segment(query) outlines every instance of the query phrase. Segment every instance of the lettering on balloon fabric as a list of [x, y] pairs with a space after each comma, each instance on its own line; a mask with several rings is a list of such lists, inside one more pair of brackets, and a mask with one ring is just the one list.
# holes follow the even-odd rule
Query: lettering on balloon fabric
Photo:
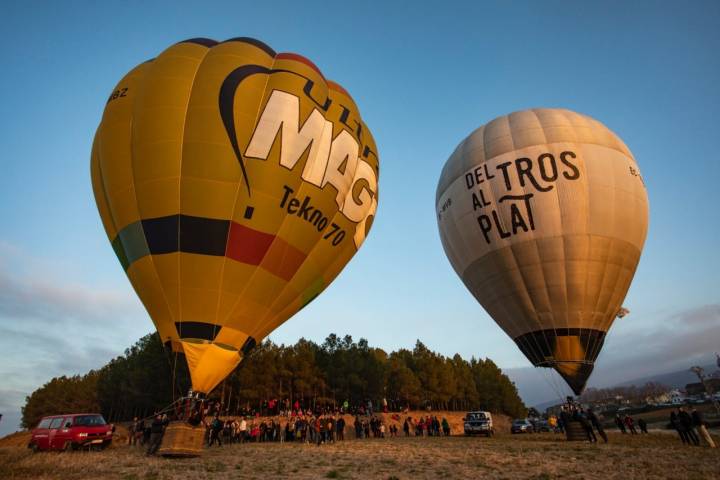
[[301, 199], [292, 195], [295, 193], [293, 189], [287, 185], [283, 185], [284, 194], [279, 204], [279, 207], [286, 210], [288, 214], [294, 215], [310, 224], [319, 232], [324, 232], [322, 238], [331, 242], [332, 246], [337, 246], [342, 242], [346, 235], [345, 231], [338, 225], [333, 222], [329, 222], [328, 217], [319, 209], [312, 204], [312, 197], [306, 195]]
[[[314, 108], [311, 113], [303, 122], [300, 118], [300, 97], [280, 90], [273, 90], [262, 112], [244, 153], [244, 157], [266, 161], [274, 144], [279, 143], [279, 164], [289, 170], [299, 169], [302, 180], [322, 190], [328, 185], [334, 189], [338, 212], [348, 220], [356, 224], [353, 239], [357, 247], [364, 241], [368, 226], [377, 208], [377, 173], [368, 162], [369, 156], [375, 154], [362, 140], [361, 124], [357, 120], [357, 129], [335, 128], [333, 122], [327, 119], [322, 109]], [[292, 215], [298, 207], [302, 219], [309, 220], [300, 203], [306, 200], [287, 197], [293, 192], [286, 185], [281, 207], [286, 209]], [[333, 232], [323, 237], [335, 246], [341, 242], [346, 233], [333, 223], [327, 228]], [[350, 110], [343, 106], [338, 122], [347, 126]], [[323, 217], [325, 221], [322, 228], [318, 228], [323, 219], [315, 218], [311, 223], [321, 232], [327, 227], [327, 218]], [[300, 160], [306, 155], [307, 159], [303, 165]], [[338, 130], [337, 135], [333, 137], [334, 130]]]
[[[490, 244], [495, 237], [504, 239], [523, 233], [534, 231], [536, 227], [533, 211], [533, 200], [535, 196], [550, 192], [555, 188], [557, 182], [578, 180], [581, 175], [577, 160], [577, 155], [572, 151], [563, 151], [557, 156], [551, 153], [543, 153], [534, 158], [521, 157], [492, 166], [485, 162], [464, 175], [465, 186], [471, 193], [470, 200], [476, 216], [476, 220], [486, 242]], [[440, 207], [439, 218], [453, 202], [448, 198]], [[503, 191], [507, 192], [495, 200], [490, 191], [492, 187], [494, 192]], [[525, 193], [521, 194], [512, 194], [513, 187], [521, 187]]]

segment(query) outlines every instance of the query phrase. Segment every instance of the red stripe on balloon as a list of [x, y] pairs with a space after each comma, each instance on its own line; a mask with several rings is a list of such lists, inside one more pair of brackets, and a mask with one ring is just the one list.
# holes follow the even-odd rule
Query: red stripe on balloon
[[294, 53], [284, 52], [286, 53], [280, 53], [276, 55], [275, 59], [285, 59], [297, 61], [302, 63], [308, 66], [314, 70], [324, 79], [325, 78], [319, 68], [311, 61], [307, 58], [301, 55]]
[[236, 223], [231, 221], [229, 236], [227, 244], [225, 256], [237, 261], [253, 265], [259, 265], [265, 256], [275, 238], [273, 235], [258, 231]]

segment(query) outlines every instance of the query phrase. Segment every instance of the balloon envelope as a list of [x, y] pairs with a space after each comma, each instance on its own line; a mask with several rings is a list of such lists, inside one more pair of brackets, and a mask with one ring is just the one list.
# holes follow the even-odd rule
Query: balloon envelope
[[123, 268], [167, 345], [185, 354], [195, 391], [210, 392], [256, 343], [322, 292], [354, 255], [370, 229], [378, 203], [378, 161], [375, 143], [352, 98], [342, 87], [325, 79], [316, 66], [302, 56], [277, 52], [255, 39], [237, 38], [220, 43], [206, 39], [193, 39], [173, 45], [154, 59], [137, 66], [118, 83], [109, 98], [93, 144], [91, 170], [95, 198], [106, 232]]
[[647, 232], [648, 216], [647, 194], [637, 165], [630, 151], [618, 137], [598, 121], [572, 111], [559, 109], [533, 109], [502, 116], [479, 128], [462, 141], [445, 164], [437, 187], [436, 210], [441, 240], [450, 262], [469, 290], [534, 365], [555, 368], [577, 395], [583, 390], [608, 331], [625, 298], [639, 260]]

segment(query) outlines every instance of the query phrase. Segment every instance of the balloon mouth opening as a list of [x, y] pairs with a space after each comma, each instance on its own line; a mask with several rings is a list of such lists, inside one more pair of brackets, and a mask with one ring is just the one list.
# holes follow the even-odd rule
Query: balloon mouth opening
[[582, 361], [549, 361], [547, 362], [542, 362], [536, 365], [537, 367], [552, 368], [564, 379], [575, 395], [581, 395], [594, 368], [594, 362]]

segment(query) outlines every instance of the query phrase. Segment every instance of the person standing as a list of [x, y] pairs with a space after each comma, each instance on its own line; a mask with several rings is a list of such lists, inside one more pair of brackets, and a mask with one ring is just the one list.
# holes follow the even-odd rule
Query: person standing
[[442, 426], [443, 432], [445, 436], [450, 436], [450, 426], [447, 420], [447, 418], [443, 417], [442, 422]]
[[642, 418], [640, 418], [637, 423], [638, 423], [638, 425], [642, 434], [648, 434], [647, 427], [647, 422]]
[[591, 424], [597, 431], [600, 436], [604, 441], [604, 443], [608, 443], [608, 438], [598, 417], [590, 407], [587, 411], [587, 417]]
[[340, 441], [344, 441], [345, 421], [343, 416], [340, 416], [337, 421], [336, 423], [337, 429], [337, 440]]
[[617, 414], [615, 418], [615, 423], [623, 435], [627, 433], [626, 431], [625, 424], [623, 420], [619, 414]]
[[216, 415], [211, 424], [210, 429], [210, 437], [208, 446], [213, 446], [216, 442], [219, 446], [223, 446], [222, 445], [220, 437], [220, 434], [223, 428], [223, 422]]
[[144, 419], [139, 419], [135, 425], [135, 431], [134, 435], [136, 440], [136, 444], [144, 445], [144, 441], [145, 423]]
[[706, 444], [711, 448], [716, 448], [715, 444], [706, 427], [702, 414], [693, 407], [691, 414], [693, 425], [700, 435]]
[[591, 423], [588, 419], [584, 411], [580, 410], [576, 412], [575, 419], [579, 421], [587, 436], [589, 441], [592, 443], [596, 443], [597, 439], [594, 433], [593, 428]]
[[634, 422], [633, 418], [629, 415], [626, 415], [624, 419], [625, 426], [629, 429], [632, 435], [638, 434], [634, 426]]
[[161, 444], [164, 431], [164, 424], [161, 415], [157, 414], [154, 419], [150, 427], [150, 436], [149, 443], [147, 451], [147, 455], [152, 455], [156, 453], [159, 448]]
[[683, 430], [678, 417], [677, 413], [673, 410], [670, 414], [670, 421], [671, 427], [677, 431], [680, 438], [683, 444], [688, 444], [689, 440], [686, 434]]
[[128, 429], [128, 445], [132, 446], [135, 445], [136, 441], [136, 429], [138, 421], [138, 417], [134, 417], [133, 420]]
[[689, 413], [682, 407], [679, 408], [678, 418], [679, 422], [689, 441], [688, 443], [692, 443], [693, 445], [698, 446], [699, 444], [699, 439], [693, 428], [693, 422], [692, 418]]

